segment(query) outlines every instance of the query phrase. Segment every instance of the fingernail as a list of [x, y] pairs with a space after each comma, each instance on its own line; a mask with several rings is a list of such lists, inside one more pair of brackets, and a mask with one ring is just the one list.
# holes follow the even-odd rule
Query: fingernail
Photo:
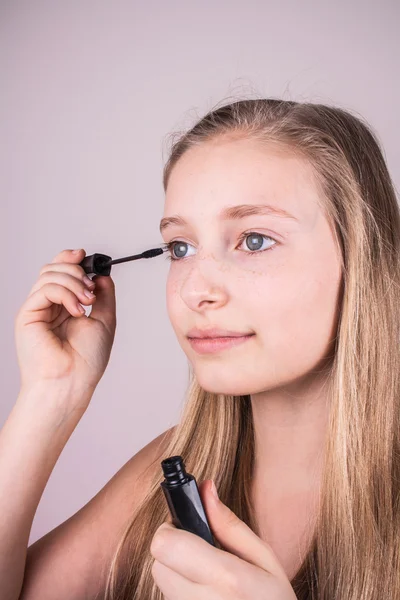
[[83, 278], [84, 283], [89, 287], [93, 287], [95, 284], [90, 278], [85, 275]]
[[219, 499], [216, 487], [214, 481], [212, 481], [211, 491], [216, 499], [217, 500]]
[[82, 250], [80, 249], [75, 249], [73, 250], [72, 251], [73, 254], [77, 254]]

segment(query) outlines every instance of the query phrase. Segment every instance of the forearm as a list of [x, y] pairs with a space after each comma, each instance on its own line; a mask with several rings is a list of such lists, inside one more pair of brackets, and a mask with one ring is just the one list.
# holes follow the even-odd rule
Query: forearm
[[21, 392], [0, 433], [0, 586], [2, 600], [17, 600], [22, 587], [28, 542], [32, 524], [39, 502], [52, 471], [64, 447], [80, 419], [83, 413], [79, 411], [71, 413], [65, 410], [67, 402], [64, 397], [65, 392], [59, 388], [44, 388]]

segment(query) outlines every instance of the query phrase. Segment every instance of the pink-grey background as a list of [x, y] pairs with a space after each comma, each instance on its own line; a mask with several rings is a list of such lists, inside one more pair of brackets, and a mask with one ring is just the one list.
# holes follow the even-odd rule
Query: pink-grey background
[[[14, 342], [14, 318], [44, 264], [65, 248], [85, 248], [88, 255], [98, 251], [116, 258], [141, 252], [163, 242], [157, 228], [163, 213], [162, 167], [167, 157], [167, 133], [188, 128], [217, 102], [259, 95], [339, 105], [365, 116], [379, 137], [397, 190], [400, 178], [398, 145], [400, 93], [399, 77], [399, 0], [265, 1], [105, 1], [4, 0], [0, 2], [0, 185], [1, 211], [1, 378], [0, 427], [5, 422], [19, 392], [19, 375]], [[64, 449], [43, 494], [31, 529], [30, 544], [76, 512], [98, 492], [121, 466], [152, 439], [178, 421], [189, 374], [187, 360], [176, 339], [166, 311], [165, 286], [169, 263], [162, 257], [112, 266], [117, 296], [117, 331], [110, 362], [88, 409]]]

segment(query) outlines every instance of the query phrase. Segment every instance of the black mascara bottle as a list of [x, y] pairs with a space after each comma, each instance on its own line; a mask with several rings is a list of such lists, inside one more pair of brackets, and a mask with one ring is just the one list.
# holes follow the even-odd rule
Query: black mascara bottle
[[161, 463], [165, 479], [160, 483], [167, 501], [172, 518], [173, 523], [177, 528], [186, 530], [199, 536], [214, 546], [216, 545], [209, 526], [194, 476], [186, 472], [183, 459], [178, 455], [165, 459]]

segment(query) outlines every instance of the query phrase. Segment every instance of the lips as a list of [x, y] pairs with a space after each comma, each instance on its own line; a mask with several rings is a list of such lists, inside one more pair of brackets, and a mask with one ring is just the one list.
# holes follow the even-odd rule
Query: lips
[[191, 346], [198, 354], [220, 354], [222, 351], [234, 348], [243, 344], [256, 334], [252, 333], [253, 334], [242, 336], [228, 336], [215, 338], [188, 338]]
[[226, 338], [243, 337], [255, 334], [252, 332], [241, 332], [218, 328], [212, 327], [214, 328], [202, 329], [194, 328], [189, 331], [187, 335], [188, 338], [206, 339], [221, 338]]

